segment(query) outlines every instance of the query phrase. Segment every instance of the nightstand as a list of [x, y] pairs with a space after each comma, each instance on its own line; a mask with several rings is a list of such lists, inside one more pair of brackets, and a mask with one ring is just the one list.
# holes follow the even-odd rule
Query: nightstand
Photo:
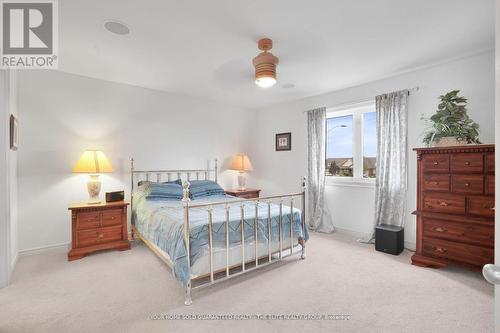
[[255, 198], [259, 198], [260, 193], [261, 189], [249, 189], [241, 190], [236, 189], [232, 190], [226, 190], [225, 193], [232, 196], [243, 198], [251, 199]]
[[79, 259], [90, 253], [101, 250], [109, 249], [126, 250], [130, 249], [130, 243], [128, 239], [127, 220], [127, 209], [128, 203], [124, 201], [119, 202], [92, 204], [83, 203], [79, 204], [71, 204], [68, 209], [71, 211], [72, 223], [72, 248], [68, 253], [68, 261]]

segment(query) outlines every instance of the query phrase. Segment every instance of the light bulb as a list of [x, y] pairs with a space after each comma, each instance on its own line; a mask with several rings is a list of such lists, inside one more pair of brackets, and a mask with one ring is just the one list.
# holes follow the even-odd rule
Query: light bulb
[[255, 83], [259, 86], [263, 88], [267, 88], [272, 86], [276, 84], [276, 79], [272, 77], [260, 77], [255, 80]]

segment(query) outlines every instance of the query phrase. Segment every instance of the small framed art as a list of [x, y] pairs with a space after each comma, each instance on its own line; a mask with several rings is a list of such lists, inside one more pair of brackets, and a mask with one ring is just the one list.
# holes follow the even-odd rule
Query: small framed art
[[290, 151], [291, 149], [291, 132], [286, 132], [288, 133], [280, 133], [276, 134], [275, 145], [275, 147], [276, 151]]
[[17, 150], [18, 148], [18, 121], [16, 117], [15, 119], [15, 116], [11, 114], [10, 117], [10, 149], [13, 150]]

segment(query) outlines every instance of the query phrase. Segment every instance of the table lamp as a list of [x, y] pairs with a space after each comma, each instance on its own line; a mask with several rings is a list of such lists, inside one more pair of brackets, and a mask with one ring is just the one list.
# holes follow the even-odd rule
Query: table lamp
[[245, 190], [246, 186], [246, 182], [245, 173], [247, 171], [252, 171], [253, 169], [252, 165], [247, 155], [241, 154], [237, 154], [233, 159], [230, 165], [230, 169], [239, 171], [238, 180], [238, 184], [239, 190]]
[[90, 197], [88, 203], [91, 204], [99, 204], [100, 202], [99, 195], [101, 187], [101, 182], [99, 179], [99, 173], [109, 173], [113, 171], [112, 167], [110, 163], [102, 151], [98, 150], [86, 150], [82, 155], [78, 161], [73, 168], [73, 173], [88, 173], [90, 177], [89, 181], [87, 183], [88, 192]]

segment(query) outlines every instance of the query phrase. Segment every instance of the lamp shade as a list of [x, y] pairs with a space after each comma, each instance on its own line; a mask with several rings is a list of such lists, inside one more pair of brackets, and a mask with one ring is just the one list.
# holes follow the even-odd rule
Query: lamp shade
[[90, 174], [108, 173], [113, 172], [112, 166], [102, 151], [98, 150], [88, 150], [83, 153], [78, 162], [74, 165], [73, 170], [74, 173], [92, 173]]
[[243, 171], [252, 171], [253, 169], [252, 165], [247, 155], [241, 154], [237, 154], [233, 159], [230, 165], [230, 169], [234, 170]]

